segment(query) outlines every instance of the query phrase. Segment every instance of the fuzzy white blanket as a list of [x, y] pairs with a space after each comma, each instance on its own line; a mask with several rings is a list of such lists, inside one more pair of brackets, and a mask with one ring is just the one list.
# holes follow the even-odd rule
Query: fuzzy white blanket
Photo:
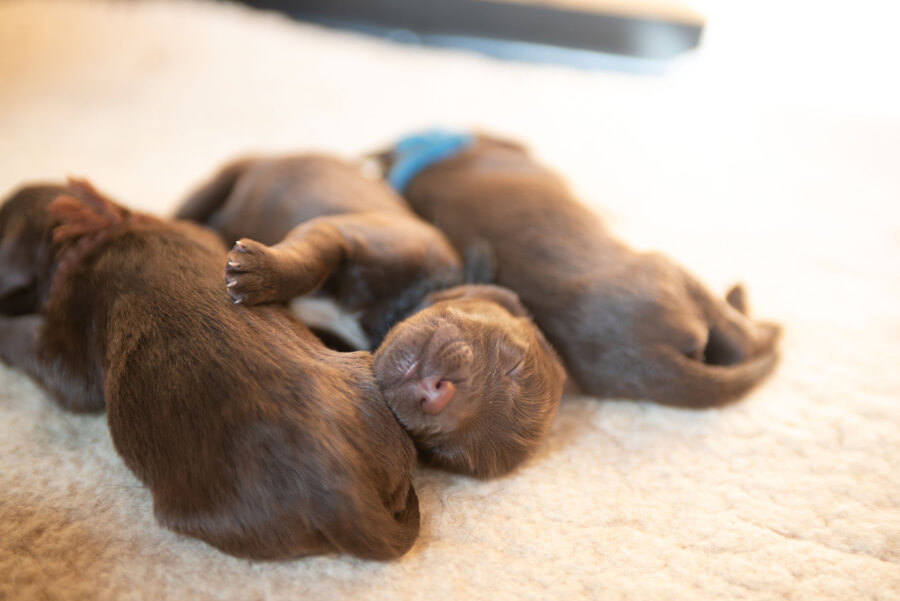
[[[124, 203], [160, 214], [170, 214], [186, 190], [235, 153], [316, 149], [352, 155], [424, 126], [478, 127], [525, 140], [633, 245], [666, 251], [719, 291], [737, 279], [746, 282], [755, 314], [784, 323], [783, 360], [776, 374], [739, 404], [710, 411], [681, 411], [642, 402], [565, 398], [548, 441], [533, 460], [509, 477], [485, 483], [423, 469], [415, 477], [423, 518], [420, 540], [405, 558], [386, 564], [329, 556], [276, 564], [240, 561], [155, 525], [149, 496], [114, 453], [103, 416], [74, 416], [61, 411], [27, 377], [0, 365], [0, 599], [687, 599], [900, 599], [900, 325], [900, 95], [896, 89], [897, 19], [862, 8], [850, 15], [814, 2], [815, 14], [796, 2], [718, 3], [703, 48], [659, 76], [639, 76], [494, 61], [464, 52], [413, 49], [297, 24], [284, 18], [223, 3], [154, 2], [74, 3], [8, 1], [0, 4], [0, 195], [26, 180], [82, 175]], [[857, 29], [852, 14], [867, 15], [864, 29]]]

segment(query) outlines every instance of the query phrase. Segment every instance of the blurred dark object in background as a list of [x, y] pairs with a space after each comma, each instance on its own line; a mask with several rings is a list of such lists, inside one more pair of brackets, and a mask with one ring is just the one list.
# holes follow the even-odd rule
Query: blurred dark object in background
[[[244, 0], [248, 4], [261, 8], [276, 9], [296, 18], [329, 26], [354, 30], [390, 38], [396, 41], [442, 46], [460, 46], [504, 58], [584, 64], [584, 60], [568, 60], [553, 49], [599, 52], [654, 61], [667, 60], [698, 45], [705, 20], [702, 14], [679, 0]], [[541, 56], [540, 47], [544, 47], [553, 56]]]

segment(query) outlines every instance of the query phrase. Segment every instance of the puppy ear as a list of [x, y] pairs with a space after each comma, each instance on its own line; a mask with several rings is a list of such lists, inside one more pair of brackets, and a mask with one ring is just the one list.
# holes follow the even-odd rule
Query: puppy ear
[[509, 289], [494, 285], [462, 285], [430, 294], [426, 299], [428, 305], [448, 300], [471, 298], [480, 298], [494, 302], [502, 306], [514, 316], [519, 317], [530, 317], [530, 314], [521, 302], [517, 294]]
[[21, 255], [22, 250], [11, 241], [7, 241], [0, 245], [0, 299], [4, 299], [8, 296], [25, 288], [33, 282], [36, 275]]

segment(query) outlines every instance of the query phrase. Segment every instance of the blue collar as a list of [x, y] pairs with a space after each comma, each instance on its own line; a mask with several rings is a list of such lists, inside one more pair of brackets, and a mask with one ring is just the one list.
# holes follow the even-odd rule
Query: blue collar
[[409, 183], [420, 172], [430, 166], [452, 157], [458, 154], [475, 142], [474, 136], [468, 134], [451, 132], [446, 130], [434, 129], [407, 136], [396, 143], [392, 150], [394, 161], [386, 176], [387, 181], [397, 191], [402, 194]]

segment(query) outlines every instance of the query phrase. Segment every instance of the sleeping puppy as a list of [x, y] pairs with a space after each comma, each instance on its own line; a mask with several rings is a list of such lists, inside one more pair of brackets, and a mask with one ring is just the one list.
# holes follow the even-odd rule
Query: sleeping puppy
[[236, 302], [246, 305], [284, 301], [312, 292], [334, 299], [346, 312], [358, 314], [365, 337], [379, 346], [375, 353], [374, 372], [396, 417], [412, 437], [423, 459], [434, 466], [483, 478], [505, 474], [526, 459], [545, 437], [562, 393], [565, 374], [555, 354], [513, 292], [494, 286], [464, 285], [460, 258], [441, 233], [415, 216], [383, 182], [366, 178], [356, 167], [326, 156], [303, 155], [280, 158], [246, 159], [228, 165], [189, 198], [176, 216], [207, 224], [229, 241], [241, 237], [227, 257], [226, 284]]
[[[400, 557], [412, 546], [419, 529], [418, 500], [410, 479], [416, 451], [384, 401], [367, 352], [342, 354], [326, 348], [284, 306], [235, 307], [221, 285], [221, 262], [226, 250], [215, 235], [188, 223], [168, 223], [130, 211], [99, 195], [87, 182], [72, 180], [67, 187], [51, 185], [28, 186], [14, 193], [0, 209], [0, 299], [17, 298], [19, 316], [0, 316], [0, 359], [35, 378], [64, 409], [79, 412], [106, 410], [112, 440], [123, 461], [152, 492], [155, 516], [164, 527], [204, 541], [231, 555], [256, 559], [285, 559], [334, 551], [377, 560]], [[26, 296], [36, 301], [28, 308], [21, 304]]]
[[717, 405], [739, 397], [768, 374], [775, 365], [779, 327], [749, 320], [743, 313], [743, 291], [739, 288], [730, 293], [731, 304], [710, 294], [694, 277], [662, 255], [636, 252], [612, 236], [597, 216], [575, 200], [559, 177], [533, 161], [522, 146], [499, 140], [438, 131], [405, 138], [393, 149], [380, 155], [388, 179], [419, 215], [442, 230], [461, 253], [473, 245], [489, 246], [496, 264], [497, 283], [516, 291], [545, 335], [561, 355], [570, 375], [585, 393], [598, 396], [653, 400], [669, 405], [699, 407]]

